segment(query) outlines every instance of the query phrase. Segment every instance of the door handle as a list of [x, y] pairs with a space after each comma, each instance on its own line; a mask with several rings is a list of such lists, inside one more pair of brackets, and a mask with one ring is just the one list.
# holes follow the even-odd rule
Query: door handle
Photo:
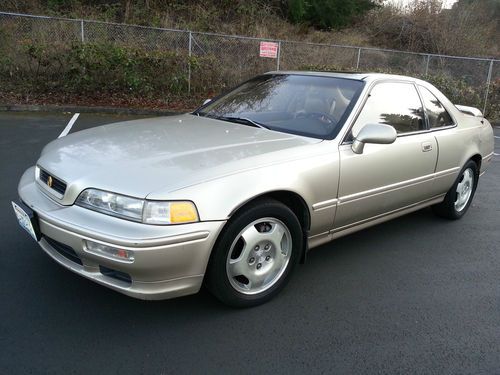
[[423, 152], [427, 152], [432, 150], [432, 144], [429, 142], [423, 142], [422, 145], [422, 150]]

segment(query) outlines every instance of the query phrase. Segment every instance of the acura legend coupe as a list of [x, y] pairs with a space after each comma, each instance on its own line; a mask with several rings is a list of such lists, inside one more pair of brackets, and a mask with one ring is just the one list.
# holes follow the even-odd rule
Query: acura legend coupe
[[19, 222], [50, 257], [69, 270], [124, 294], [143, 299], [163, 299], [196, 293], [204, 283], [214, 295], [226, 304], [242, 307], [260, 304], [270, 299], [283, 289], [297, 265], [305, 260], [308, 250], [339, 237], [428, 206], [447, 219], [460, 219], [469, 208], [480, 177], [486, 170], [493, 156], [494, 139], [491, 125], [477, 109], [453, 104], [439, 91], [428, 83], [414, 78], [394, 75], [305, 72], [271, 72], [251, 79], [188, 114], [116, 123], [73, 133], [53, 141], [44, 148], [36, 164], [24, 173], [18, 187], [19, 199], [11, 203]]

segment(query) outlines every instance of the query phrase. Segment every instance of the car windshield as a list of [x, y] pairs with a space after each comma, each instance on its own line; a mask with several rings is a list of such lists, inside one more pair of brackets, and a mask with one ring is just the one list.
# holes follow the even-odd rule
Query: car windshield
[[324, 139], [331, 139], [335, 138], [346, 119], [363, 88], [364, 82], [359, 80], [331, 77], [289, 74], [270, 74], [256, 77], [244, 83], [228, 93], [199, 108], [194, 114], [250, 126], [266, 128], [272, 130]]

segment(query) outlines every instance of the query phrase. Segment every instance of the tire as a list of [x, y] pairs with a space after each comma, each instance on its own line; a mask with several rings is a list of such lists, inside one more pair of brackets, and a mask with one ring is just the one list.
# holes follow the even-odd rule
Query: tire
[[453, 185], [447, 193], [443, 202], [439, 204], [432, 206], [434, 213], [442, 217], [452, 220], [456, 220], [462, 218], [467, 211], [473, 199], [478, 182], [479, 172], [477, 164], [470, 159], [461, 170], [459, 176]]
[[274, 200], [267, 199], [257, 201], [246, 206], [232, 217], [218, 239], [215, 246], [208, 266], [206, 284], [211, 293], [225, 304], [235, 307], [247, 307], [259, 305], [271, 299], [282, 290], [290, 278], [299, 261], [303, 247], [302, 229], [299, 221], [293, 212], [286, 205]]

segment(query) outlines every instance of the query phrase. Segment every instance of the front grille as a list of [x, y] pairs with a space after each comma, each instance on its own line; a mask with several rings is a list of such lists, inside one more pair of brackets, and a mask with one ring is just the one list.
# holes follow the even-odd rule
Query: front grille
[[[57, 192], [62, 195], [64, 195], [67, 186], [64, 182], [53, 176], [44, 170], [40, 168], [40, 176], [39, 174], [40, 181], [47, 185], [51, 188]], [[49, 179], [51, 179], [51, 184], [49, 184]]]
[[44, 236], [44, 238], [49, 245], [56, 251], [67, 259], [77, 264], [82, 265], [83, 265], [81, 260], [76, 253], [71, 247], [66, 245], [46, 236]]

